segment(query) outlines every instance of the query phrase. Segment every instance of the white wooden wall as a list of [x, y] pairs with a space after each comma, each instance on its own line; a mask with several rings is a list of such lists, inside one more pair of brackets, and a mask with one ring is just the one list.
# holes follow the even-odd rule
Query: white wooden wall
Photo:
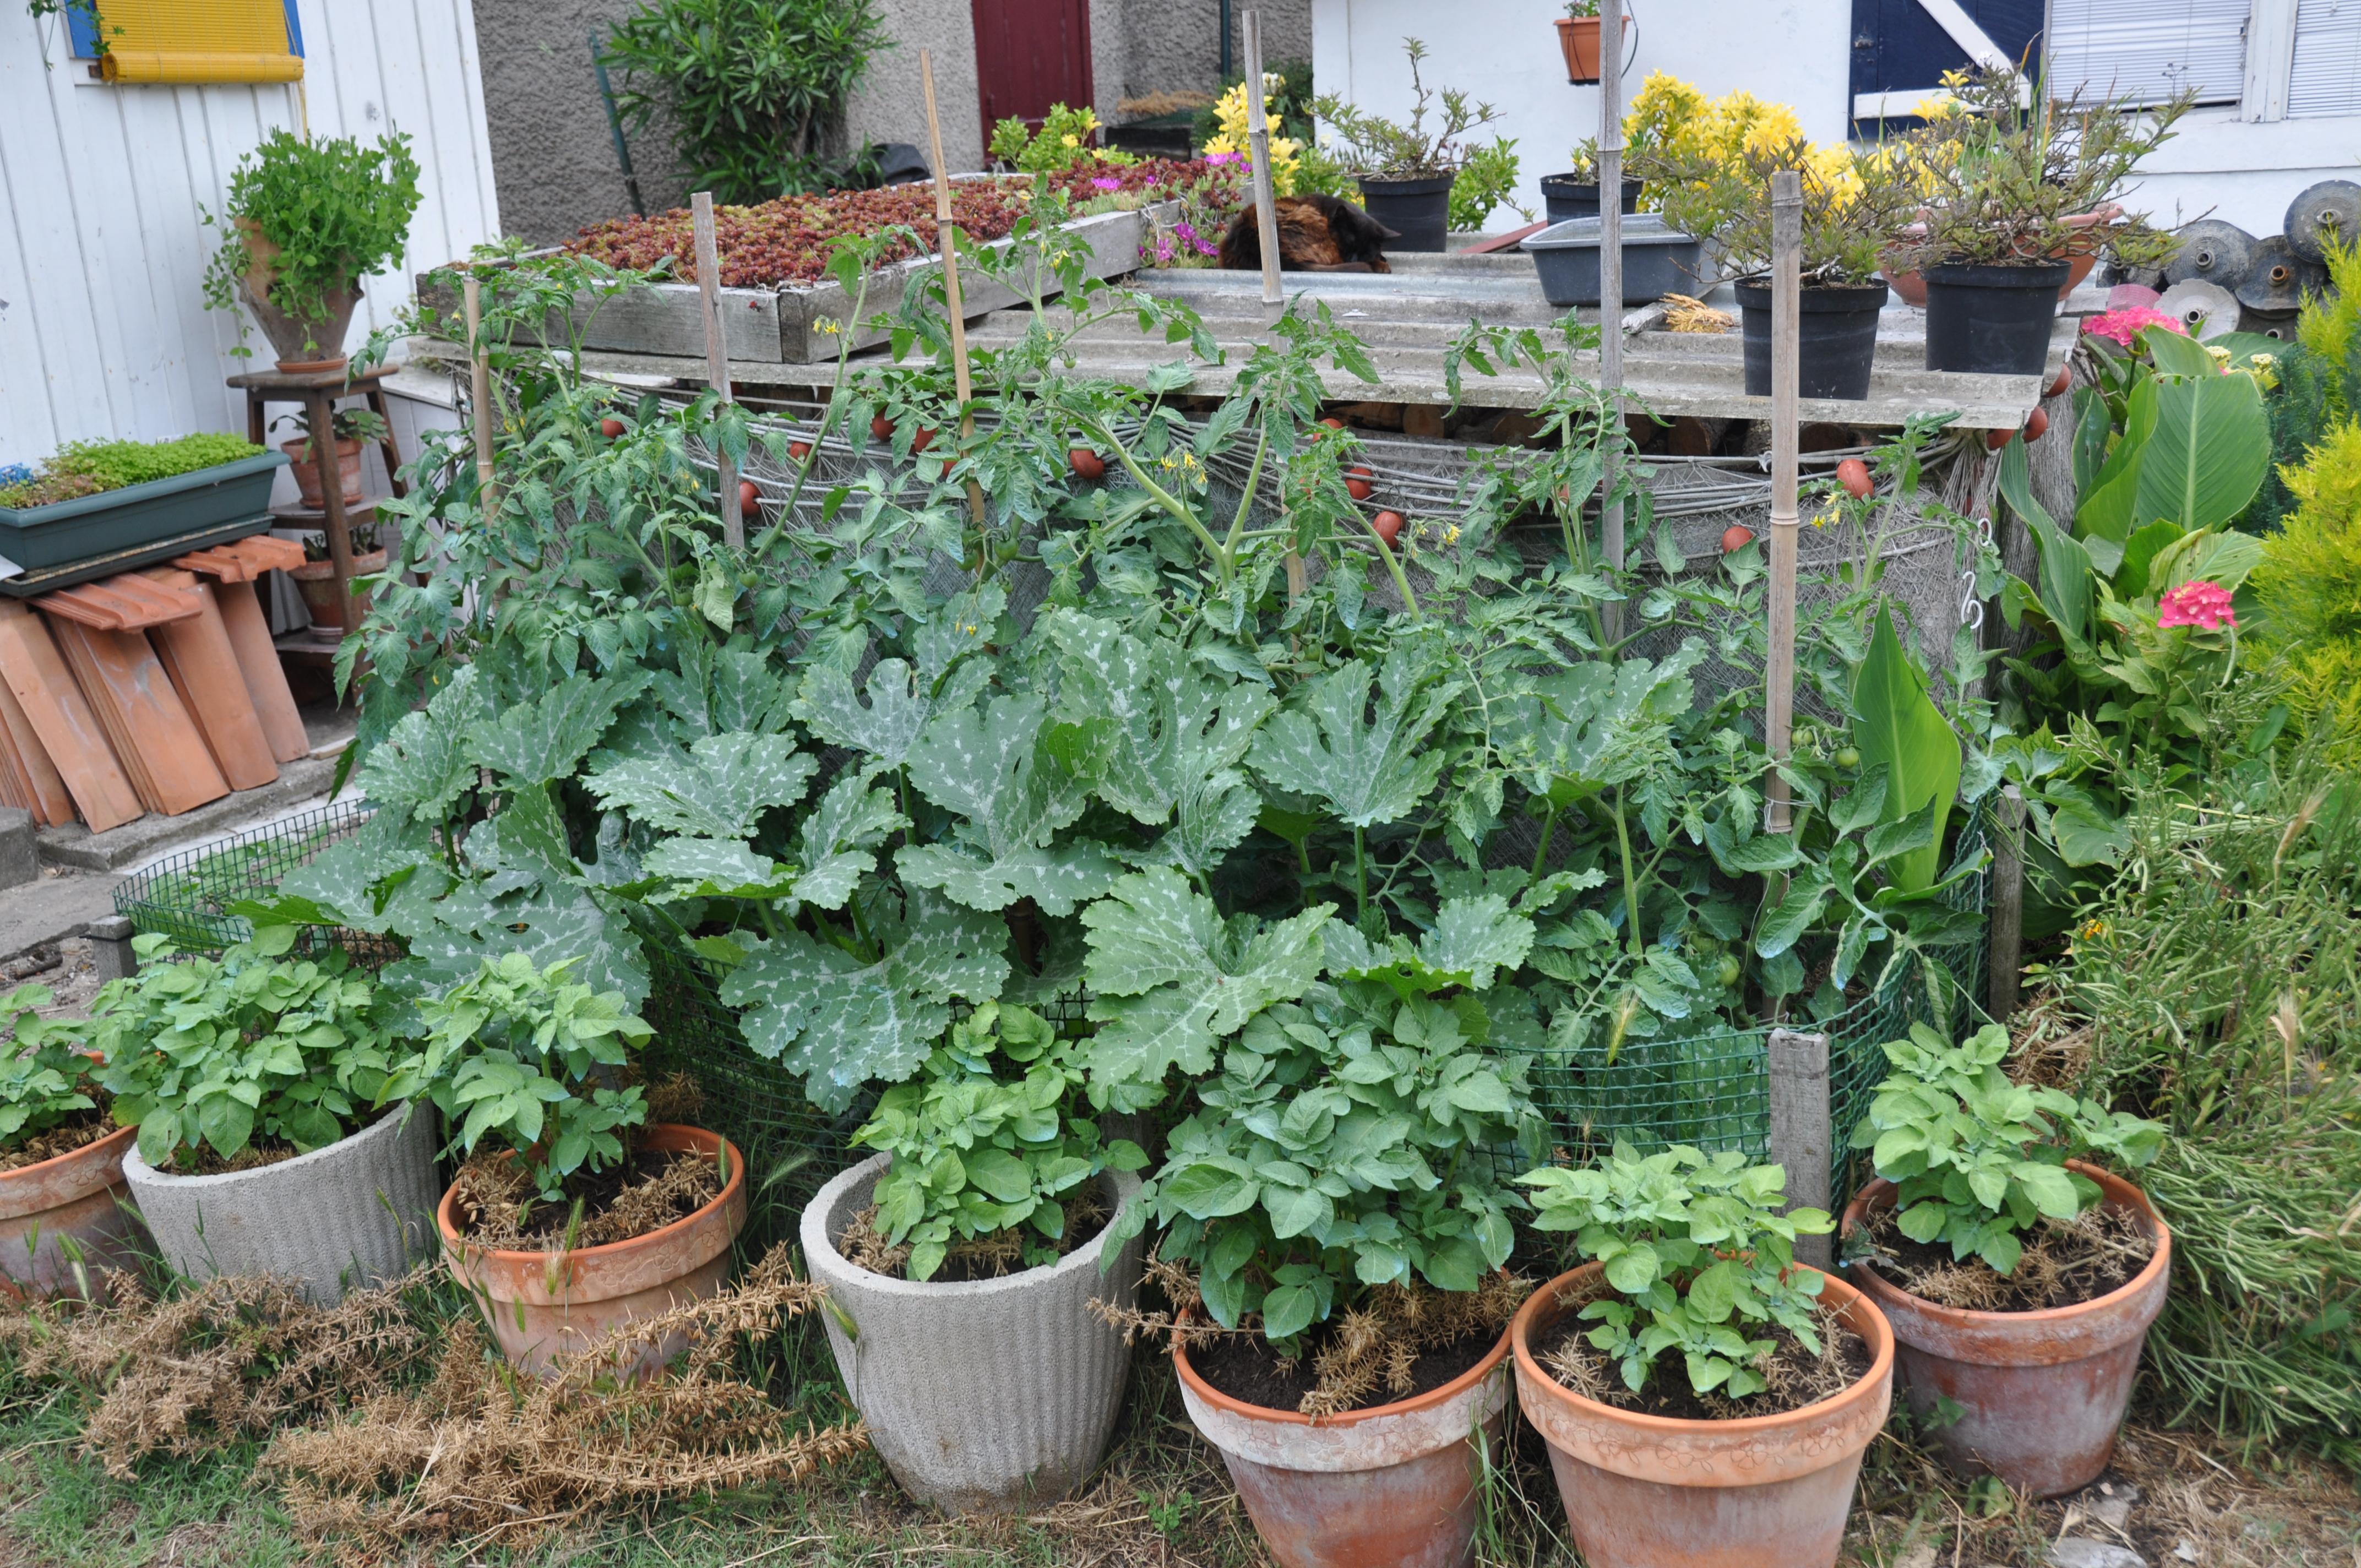
[[278, 126], [372, 139], [390, 127], [411, 133], [423, 192], [401, 263], [370, 285], [348, 342], [356, 345], [407, 300], [407, 277], [498, 236], [499, 221], [469, 0], [299, 0], [307, 66], [301, 84], [250, 86], [115, 86], [90, 82], [58, 18], [37, 22], [12, 0], [0, 5], [0, 463], [37, 461], [61, 441], [90, 438], [161, 439], [201, 430], [245, 431], [244, 399], [223, 385], [226, 375], [269, 366], [268, 344], [249, 331], [250, 362], [231, 356], [238, 329], [230, 313], [204, 309], [200, 279], [221, 230], [203, 224], [198, 207], [219, 212], [236, 160]]

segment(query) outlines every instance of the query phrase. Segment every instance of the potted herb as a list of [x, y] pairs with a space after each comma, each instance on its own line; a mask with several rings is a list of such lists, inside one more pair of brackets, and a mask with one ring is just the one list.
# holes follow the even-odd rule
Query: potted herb
[[1093, 1317], [1093, 1307], [1129, 1308], [1138, 1266], [1138, 1236], [1115, 1234], [1114, 1219], [1138, 1192], [1145, 1154], [1130, 1141], [1103, 1138], [1086, 1105], [1079, 1041], [1027, 1008], [985, 1001], [947, 1031], [915, 1079], [888, 1087], [852, 1141], [881, 1152], [829, 1181], [804, 1212], [800, 1237], [814, 1278], [829, 1288], [830, 1347], [879, 1454], [911, 1497], [955, 1513], [1054, 1504], [1095, 1470], [1111, 1433], [1129, 1370], [1128, 1343]]
[[1633, 164], [1648, 182], [1661, 190], [1664, 216], [1674, 226], [1705, 239], [1718, 251], [1725, 276], [1734, 272], [1742, 318], [1745, 389], [1751, 397], [1772, 394], [1772, 181], [1778, 170], [1796, 170], [1802, 193], [1799, 314], [1799, 393], [1803, 397], [1861, 400], [1868, 395], [1879, 317], [1889, 290], [1877, 275], [1883, 247], [1916, 205], [1915, 192], [1897, 158], [1886, 150], [1814, 146], [1799, 136], [1750, 138], [1737, 156], [1707, 157], [1693, 149], [1643, 153]]
[[1904, 143], [1917, 182], [1929, 196], [1911, 234], [1893, 247], [1888, 266], [1924, 275], [1927, 317], [1926, 367], [1930, 369], [2028, 376], [2043, 370], [2060, 293], [2105, 250], [2124, 266], [2162, 265], [2177, 243], [2118, 204], [2137, 163], [2173, 135], [2172, 126], [2193, 101], [2188, 93], [2159, 105], [2136, 106], [2124, 98], [2050, 98], [2046, 82], [2004, 69], [1947, 77], [1951, 94]]
[[1441, 252], [1445, 247], [1450, 191], [1457, 171], [1471, 151], [1458, 140], [1471, 130], [1499, 119], [1490, 104], [1471, 104], [1463, 92], [1442, 89], [1441, 127], [1431, 132], [1423, 122], [1436, 94], [1423, 86], [1418, 69], [1427, 51], [1421, 39], [1404, 39], [1411, 65], [1413, 97], [1410, 120], [1406, 126], [1360, 110], [1330, 93], [1315, 99], [1314, 110], [1347, 144], [1346, 163], [1355, 175], [1369, 216], [1400, 235], [1399, 250]]
[[1894, 1323], [1911, 1402], [1954, 1467], [1969, 1475], [1996, 1474], [2014, 1489], [2045, 1497], [2074, 1492], [2096, 1478], [2108, 1463], [2133, 1387], [2147, 1327], [2160, 1312], [2169, 1288], [2170, 1231], [2138, 1189], [2089, 1161], [2096, 1156], [2144, 1166], [2161, 1150], [2162, 1126], [2056, 1089], [2015, 1084], [2003, 1068], [2010, 1048], [2005, 1027], [1992, 1024], [1956, 1047], [1922, 1025], [1884, 1049], [1892, 1065], [1850, 1146], [1871, 1151], [1877, 1177], [1847, 1207], [1842, 1226], [1849, 1274]]
[[1218, 1450], [1269, 1551], [1280, 1562], [1412, 1565], [1465, 1562], [1473, 1541], [1480, 1478], [1509, 1405], [1507, 1328], [1526, 1287], [1506, 1271], [1521, 1198], [1504, 1179], [1546, 1154], [1547, 1134], [1528, 1096], [1525, 1058], [1482, 1048], [1493, 1023], [1481, 990], [1513, 1016], [1521, 999], [1493, 986], [1496, 966], [1516, 964], [1532, 940], [1532, 925], [1494, 896], [1446, 905], [1433, 933], [1375, 942], [1331, 919], [1318, 947], [1334, 990], [1271, 1007], [1250, 1019], [1196, 1094], [1201, 1108], [1170, 1133], [1168, 1157], [1126, 1225], [1165, 1228], [1153, 1272], [1183, 1311], [1170, 1325], [1175, 1365], [1190, 1420]]
[[29, 571], [64, 565], [96, 555], [116, 554], [225, 525], [247, 522], [266, 510], [276, 472], [288, 459], [227, 433], [203, 433], [157, 443], [117, 441], [68, 443], [35, 468], [16, 464], [0, 471], [0, 554]]
[[360, 295], [359, 280], [402, 257], [409, 223], [420, 201], [419, 170], [404, 133], [390, 133], [367, 148], [354, 137], [315, 139], [283, 129], [275, 131], [237, 165], [225, 204], [226, 234], [206, 268], [203, 285], [207, 305], [227, 311], [242, 302], [272, 345], [281, 372], [328, 371], [346, 365], [343, 340]]
[[1546, 1442], [1575, 1541], [1594, 1568], [1675, 1568], [1697, 1562], [1746, 1562], [1765, 1568], [1826, 1568], [1837, 1560], [1863, 1453], [1883, 1426], [1890, 1406], [1894, 1341], [1883, 1318], [1865, 1295], [1793, 1260], [1793, 1239], [1832, 1228], [1823, 1211], [1784, 1208], [1782, 1168], [1679, 1145], [1645, 1156], [1620, 1142], [1604, 1162], [1587, 1169], [1554, 1167], [1528, 1173], [1540, 1232], [1568, 1232], [1587, 1263], [1534, 1293], [1512, 1328], [1521, 1409]]
[[[1555, 25], [1570, 83], [1578, 85], [1596, 84], [1601, 81], [1602, 51], [1601, 42], [1602, 27], [1598, 0], [1566, 0], [1564, 16], [1556, 19]], [[1621, 32], [1628, 34], [1632, 21], [1629, 10], [1621, 11]]]
[[95, 1289], [99, 1268], [131, 1266], [144, 1233], [128, 1203], [122, 1160], [137, 1129], [115, 1126], [94, 1076], [96, 1064], [75, 1023], [39, 1014], [55, 998], [48, 987], [19, 986], [0, 1001], [0, 1016], [14, 1016], [10, 1042], [0, 1062], [0, 1277], [12, 1295], [38, 1297], [70, 1291], [88, 1299]]
[[[453, 1149], [469, 1158], [434, 1211], [445, 1255], [512, 1365], [547, 1375], [560, 1355], [597, 1343], [625, 1321], [655, 1316], [719, 1289], [749, 1203], [742, 1155], [719, 1135], [689, 1126], [649, 1122], [643, 1090], [619, 1082], [634, 1049], [653, 1034], [616, 992], [599, 992], [569, 978], [578, 959], [537, 966], [528, 953], [509, 952], [418, 1005], [424, 1032], [416, 1050], [397, 1064], [386, 1091], [429, 1098], [454, 1126]], [[686, 1342], [668, 1339], [642, 1345], [623, 1376], [647, 1373], [665, 1365]]]
[[[332, 417], [334, 447], [343, 501], [347, 509], [357, 507], [362, 499], [361, 454], [364, 443], [383, 440], [389, 433], [386, 422], [369, 408], [336, 409]], [[290, 459], [302, 507], [319, 510], [324, 505], [324, 486], [321, 463], [306, 411], [281, 416], [272, 426], [292, 423], [299, 438], [280, 444]]]
[[136, 938], [140, 972], [108, 983], [93, 1002], [94, 1042], [105, 1063], [98, 1077], [118, 1122], [139, 1132], [122, 1159], [132, 1194], [166, 1262], [185, 1277], [267, 1273], [300, 1282], [317, 1299], [337, 1301], [347, 1288], [400, 1276], [423, 1250], [434, 1190], [435, 1118], [388, 1092], [394, 1043], [390, 999], [338, 949], [320, 959], [289, 957], [298, 928], [269, 925], [217, 959], [177, 953], [162, 936]]

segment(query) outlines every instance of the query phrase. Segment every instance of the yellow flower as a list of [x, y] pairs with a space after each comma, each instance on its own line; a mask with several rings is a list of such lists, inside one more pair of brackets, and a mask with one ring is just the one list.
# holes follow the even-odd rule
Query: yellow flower
[[1071, 133], [1061, 137], [1062, 145], [1068, 148], [1076, 148], [1080, 146], [1079, 137]]

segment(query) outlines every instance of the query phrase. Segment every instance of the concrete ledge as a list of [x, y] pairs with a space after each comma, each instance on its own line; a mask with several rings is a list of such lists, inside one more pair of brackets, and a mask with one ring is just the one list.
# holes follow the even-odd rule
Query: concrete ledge
[[306, 757], [282, 765], [277, 781], [253, 790], [236, 792], [177, 817], [150, 813], [128, 824], [94, 834], [80, 822], [46, 828], [38, 831], [38, 852], [41, 864], [97, 872], [114, 872], [176, 847], [223, 835], [242, 825], [328, 795], [338, 761], [337, 757]]
[[42, 877], [21, 886], [0, 890], [0, 961], [18, 957], [38, 947], [91, 934], [94, 927], [115, 918], [114, 889], [124, 878], [115, 874]]
[[16, 887], [35, 881], [40, 873], [31, 812], [22, 808], [0, 806], [0, 887]]

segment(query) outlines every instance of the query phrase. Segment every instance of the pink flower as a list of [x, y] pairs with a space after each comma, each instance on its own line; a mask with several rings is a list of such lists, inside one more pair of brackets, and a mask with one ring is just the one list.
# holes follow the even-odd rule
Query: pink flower
[[2158, 624], [2160, 628], [2192, 626], [2213, 630], [2227, 626], [2235, 630], [2236, 624], [2230, 591], [2215, 583], [2201, 579], [2190, 581], [2164, 594], [2159, 602]]
[[2158, 325], [2187, 336], [2188, 327], [2179, 318], [2146, 306], [2134, 305], [2085, 319], [2082, 333], [2108, 338], [2127, 348], [2131, 348], [2138, 333], [2146, 327]]
[[1234, 152], [1214, 152], [1207, 155], [1206, 160], [1210, 163], [1217, 165], [1244, 161], [1245, 154]]
[[1104, 192], [1115, 192], [1121, 188], [1122, 182], [1119, 178], [1093, 178], [1091, 182], [1095, 189]]

